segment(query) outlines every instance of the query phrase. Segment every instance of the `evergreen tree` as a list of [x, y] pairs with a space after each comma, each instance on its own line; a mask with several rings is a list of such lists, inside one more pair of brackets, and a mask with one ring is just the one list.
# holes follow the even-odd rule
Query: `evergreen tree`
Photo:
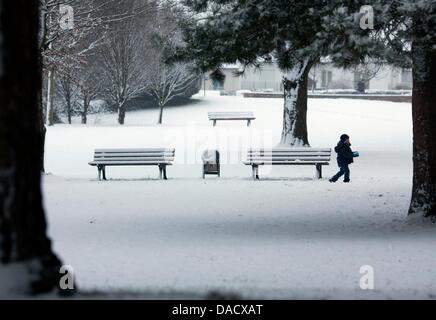
[[285, 73], [283, 80], [285, 98], [282, 143], [288, 145], [309, 145], [306, 122], [307, 106], [307, 83], [309, 69], [322, 57], [329, 57], [336, 65], [348, 68], [363, 62], [388, 63], [403, 67], [413, 67], [413, 76], [414, 170], [413, 192], [410, 213], [418, 212], [426, 216], [436, 216], [436, 118], [436, 108], [432, 106], [436, 98], [436, 0], [415, 1], [411, 0], [394, 0], [389, 2], [381, 0], [303, 0], [185, 0], [184, 4], [192, 13], [191, 20], [183, 22], [186, 47], [181, 49], [176, 59], [194, 59], [202, 70], [216, 69], [223, 63], [239, 62], [246, 66], [257, 66], [266, 61], [274, 60]]
[[218, 68], [223, 63], [230, 63], [241, 62], [245, 67], [252, 66], [259, 66], [265, 62], [275, 61], [281, 70], [285, 72], [283, 83], [285, 94], [282, 139], [282, 144], [297, 146], [309, 146], [306, 121], [307, 107], [307, 92], [308, 74], [312, 65], [319, 61], [320, 57], [327, 54], [328, 41], [319, 37], [322, 23], [328, 12], [327, 1], [250, 0], [246, 1], [210, 0], [186, 0], [185, 5], [196, 13], [192, 19], [184, 23], [184, 31], [187, 50], [181, 52], [181, 58], [193, 58], [204, 71]]

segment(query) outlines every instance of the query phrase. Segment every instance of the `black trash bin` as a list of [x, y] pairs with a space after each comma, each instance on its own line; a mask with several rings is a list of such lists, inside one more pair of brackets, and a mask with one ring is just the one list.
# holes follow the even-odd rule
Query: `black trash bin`
[[216, 150], [205, 150], [202, 155], [203, 167], [203, 179], [205, 178], [206, 174], [211, 175], [216, 175], [220, 178], [220, 155], [218, 151]]

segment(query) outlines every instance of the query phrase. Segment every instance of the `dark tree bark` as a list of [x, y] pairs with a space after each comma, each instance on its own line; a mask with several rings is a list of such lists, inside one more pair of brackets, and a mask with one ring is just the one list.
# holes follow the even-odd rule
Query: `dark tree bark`
[[307, 126], [307, 102], [308, 76], [311, 66], [311, 64], [307, 61], [302, 61], [286, 74], [283, 79], [284, 93], [284, 104], [283, 127], [281, 142], [282, 145], [291, 146], [310, 146], [308, 139]]
[[[72, 124], [72, 102], [71, 95], [69, 92], [65, 92], [64, 95], [65, 102], [66, 104], [66, 108], [67, 118], [68, 124]], [[69, 90], [68, 88], [67, 90]]]
[[55, 122], [54, 100], [55, 80], [54, 78], [55, 74], [53, 69], [50, 69], [48, 73], [48, 80], [47, 91], [48, 89], [47, 96], [47, 111], [46, 109], [47, 115], [47, 125], [49, 126], [53, 126]]
[[431, 48], [431, 43], [414, 43], [412, 52], [413, 62], [413, 94], [412, 103], [413, 125], [413, 186], [412, 197], [409, 214], [421, 214], [427, 217], [431, 216], [436, 218], [436, 108], [435, 104], [436, 100], [436, 50]]
[[71, 103], [68, 103], [67, 106], [67, 114], [68, 124], [70, 124], [71, 126], [72, 122], [72, 114]]
[[126, 112], [125, 104], [123, 104], [118, 107], [118, 121], [120, 125], [124, 125], [125, 120], [125, 116]]
[[41, 139], [40, 156], [39, 162], [40, 164], [40, 169], [41, 173], [45, 173], [45, 147], [46, 129], [44, 121], [42, 116], [40, 116], [40, 123], [41, 121], [40, 128]]
[[83, 124], [87, 124], [87, 116], [89, 108], [90, 102], [90, 101], [89, 97], [85, 95], [83, 99], [83, 106], [82, 119], [81, 123]]
[[68, 75], [64, 76], [66, 77], [61, 77], [59, 81], [59, 87], [65, 101], [67, 118], [69, 124], [72, 124], [72, 111], [73, 113], [72, 106], [72, 86], [71, 81], [72, 83], [71, 77]]
[[38, 95], [39, 111], [40, 117], [39, 122], [39, 126], [41, 137], [41, 147], [39, 153], [39, 157], [40, 169], [41, 173], [45, 173], [45, 168], [44, 164], [45, 160], [44, 161], [45, 147], [45, 141], [46, 133], [45, 120], [43, 115], [44, 113], [43, 109], [44, 110], [42, 98], [42, 92], [39, 92]]
[[159, 103], [158, 102], [159, 110], [158, 124], [162, 124], [163, 120], [163, 117], [164, 105]]
[[59, 270], [61, 262], [52, 250], [51, 241], [46, 233], [47, 225], [41, 197], [41, 176], [43, 137], [41, 130], [41, 117], [39, 103], [41, 87], [41, 69], [39, 64], [37, 38], [39, 17], [38, 8], [38, 1], [18, 0], [11, 1], [0, 0], [0, 30], [3, 39], [0, 43], [0, 151], [0, 235], [2, 263], [26, 263], [30, 273], [21, 277], [28, 276], [29, 286], [28, 291], [33, 294], [51, 291], [59, 286]]

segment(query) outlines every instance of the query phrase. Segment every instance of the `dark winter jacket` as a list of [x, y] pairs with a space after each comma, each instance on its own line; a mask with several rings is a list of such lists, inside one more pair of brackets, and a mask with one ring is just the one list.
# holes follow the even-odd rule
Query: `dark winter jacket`
[[344, 141], [339, 141], [339, 142], [335, 148], [335, 150], [337, 154], [337, 161], [339, 166], [347, 165], [352, 163], [355, 161], [353, 160], [354, 156], [353, 152], [351, 149], [351, 144], [343, 142]]

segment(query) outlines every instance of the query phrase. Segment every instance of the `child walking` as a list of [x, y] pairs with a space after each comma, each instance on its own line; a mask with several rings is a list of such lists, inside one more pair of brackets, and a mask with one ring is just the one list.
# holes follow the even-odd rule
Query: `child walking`
[[328, 181], [335, 183], [338, 179], [344, 175], [344, 182], [346, 183], [350, 182], [350, 172], [349, 165], [354, 162], [354, 158], [359, 156], [357, 152], [353, 152], [351, 149], [350, 137], [346, 134], [340, 135], [340, 140], [335, 148], [337, 155], [337, 161], [340, 171]]

